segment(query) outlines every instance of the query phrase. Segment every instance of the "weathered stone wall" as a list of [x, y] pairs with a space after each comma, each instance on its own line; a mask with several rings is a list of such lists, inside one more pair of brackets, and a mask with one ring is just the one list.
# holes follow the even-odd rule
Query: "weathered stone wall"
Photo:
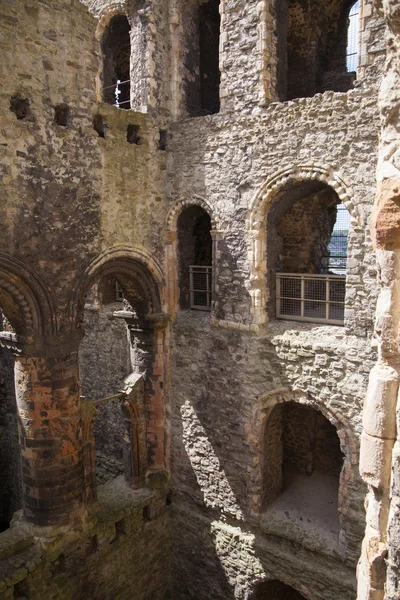
[[[125, 244], [143, 247], [156, 259], [162, 257], [163, 245], [161, 233], [166, 214], [161, 207], [164, 195], [165, 153], [158, 150], [159, 130], [163, 125], [163, 118], [156, 123], [146, 116], [96, 104], [95, 84], [101, 58], [95, 36], [96, 22], [79, 2], [61, 2], [55, 8], [50, 4], [41, 3], [34, 9], [26, 7], [22, 0], [4, 8], [2, 52], [11, 57], [7, 66], [3, 62], [1, 108], [3, 117], [1, 139], [3, 193], [2, 214], [2, 249], [24, 262], [29, 261], [31, 269], [36, 270], [51, 289], [62, 319], [68, 312], [65, 308], [78, 278], [92, 259], [105, 248]], [[69, 126], [65, 127], [55, 124], [54, 107], [65, 102], [70, 108]], [[20, 120], [10, 108], [11, 97], [29, 100], [29, 114]], [[130, 144], [127, 140], [127, 128], [130, 123], [140, 126], [140, 144]], [[106, 137], [99, 137], [92, 127], [93, 114], [101, 114]], [[20, 231], [14, 234], [18, 222]], [[151, 175], [148, 167], [152, 163]]]
[[[311, 598], [355, 598], [355, 565], [358, 558], [364, 527], [363, 501], [365, 492], [358, 474], [356, 441], [361, 430], [361, 414], [368, 373], [375, 358], [368, 341], [344, 335], [341, 328], [282, 323], [270, 324], [267, 332], [259, 337], [249, 333], [231, 332], [210, 328], [208, 318], [193, 311], [179, 315], [174, 333], [172, 372], [172, 464], [175, 526], [173, 566], [175, 582], [190, 580], [198, 598], [248, 598], [254, 583], [264, 578], [277, 578], [299, 589], [299, 581]], [[269, 406], [268, 393], [286, 389], [303, 391], [311, 406], [321, 411], [335, 426], [341, 440], [341, 450], [346, 456], [341, 478], [339, 497], [341, 528], [339, 539], [322, 549], [314, 537], [299, 531], [299, 517], [286, 519], [286, 527], [264, 529], [259, 513], [263, 486], [263, 416]], [[319, 580], [324, 582], [322, 589], [307, 568], [307, 560], [315, 569], [314, 560], [318, 554]], [[174, 597], [186, 598], [184, 591], [177, 582]], [[195, 554], [187, 548], [197, 539]], [[232, 544], [229, 551], [223, 549], [224, 543]], [[276, 552], [284, 554], [284, 560], [277, 559]], [[298, 554], [305, 556], [311, 556], [303, 563]], [[200, 581], [208, 581], [207, 587], [200, 586]]]
[[[364, 489], [358, 474], [358, 441], [361, 429], [361, 413], [368, 375], [375, 356], [369, 341], [372, 331], [373, 308], [377, 292], [375, 267], [367, 226], [375, 191], [374, 170], [370, 168], [372, 156], [376, 155], [378, 136], [376, 84], [379, 73], [379, 52], [369, 74], [371, 83], [344, 94], [327, 93], [305, 100], [270, 105], [257, 118], [239, 115], [258, 98], [262, 57], [254, 50], [254, 37], [237, 33], [252, 21], [247, 13], [255, 8], [247, 3], [238, 22], [231, 15], [239, 16], [238, 5], [222, 4], [222, 94], [222, 111], [235, 107], [236, 113], [172, 125], [169, 188], [171, 200], [197, 203], [206, 198], [217, 230], [215, 273], [215, 311], [211, 317], [211, 330], [207, 317], [188, 313], [179, 315], [173, 335], [172, 386], [172, 464], [175, 526], [173, 568], [174, 598], [249, 598], [256, 583], [264, 579], [279, 579], [310, 598], [355, 598], [355, 569], [364, 529]], [[300, 187], [307, 178], [330, 185], [349, 209], [352, 219], [349, 241], [345, 330], [270, 323], [261, 337], [241, 332], [252, 324], [253, 315], [252, 287], [263, 277], [267, 282], [267, 270], [277, 250], [268, 230], [257, 247], [263, 269], [255, 282], [252, 270], [253, 240], [265, 226], [265, 214], [273, 207], [279, 209], [285, 186]], [[326, 536], [312, 515], [307, 527], [301, 526], [302, 514], [262, 517], [264, 467], [262, 425], [254, 415], [266, 410], [265, 394], [281, 389], [301, 389], [312, 404], [337, 428], [345, 463], [340, 476], [338, 501], [340, 520], [339, 538]], [[243, 39], [253, 58], [253, 70], [239, 77], [241, 61], [223, 61]], [[264, 207], [259, 220], [251, 221], [257, 202]], [[223, 34], [227, 23], [236, 31], [231, 40]], [[229, 68], [236, 78], [228, 95]], [[192, 582], [181, 589], [180, 581]], [[270, 89], [277, 85], [272, 76]]]
[[15, 518], [11, 529], [1, 535], [0, 546], [0, 600], [11, 600], [16, 598], [73, 600], [112, 599], [164, 600], [168, 598], [169, 574], [168, 512], [165, 506], [165, 493], [147, 488], [136, 490], [129, 489], [121, 477], [99, 489], [99, 506], [92, 507], [83, 523], [68, 530], [35, 528]]
[[[163, 598], [169, 584], [164, 498], [145, 490], [127, 491], [113, 480], [100, 494], [100, 512], [91, 507], [86, 521], [82, 500], [81, 425], [75, 337], [83, 312], [83, 296], [104, 270], [109, 277], [117, 265], [133, 298], [137, 292], [144, 312], [157, 312], [136, 336], [143, 348], [137, 367], [151, 354], [150, 379], [145, 383], [148, 457], [150, 466], [167, 467], [171, 440], [174, 516], [173, 536], [174, 598], [249, 598], [257, 582], [277, 578], [313, 600], [354, 600], [355, 567], [364, 530], [363, 487], [358, 474], [358, 440], [367, 375], [376, 357], [370, 346], [373, 312], [377, 293], [376, 268], [367, 225], [375, 191], [374, 169], [379, 127], [376, 92], [383, 55], [382, 22], [366, 1], [363, 5], [362, 72], [366, 79], [345, 95], [331, 92], [292, 102], [267, 104], [282, 94], [275, 70], [283, 62], [278, 54], [273, 2], [221, 1], [221, 115], [169, 123], [168, 106], [174, 116], [184, 115], [184, 84], [198, 75], [185, 54], [191, 43], [193, 15], [185, 19], [185, 3], [86, 0], [93, 16], [76, 0], [2, 3], [2, 68], [0, 171], [4, 198], [0, 215], [0, 266], [8, 265], [2, 254], [11, 256], [28, 281], [39, 281], [50, 308], [43, 318], [51, 322], [52, 344], [10, 283], [18, 280], [12, 273], [1, 287], [1, 304], [32, 346], [34, 337], [46, 358], [23, 354], [18, 363], [20, 411], [29, 426], [23, 439], [25, 487], [32, 517], [67, 517], [79, 505], [74, 522], [49, 543], [19, 522], [5, 535], [0, 594], [40, 598], [107, 597]], [[265, 307], [275, 299], [268, 275], [271, 240], [266, 225], [268, 210], [280, 201], [282, 189], [306, 181], [320, 181], [334, 190], [351, 212], [345, 329], [273, 322]], [[319, 410], [337, 429], [344, 458], [338, 494], [340, 534], [322, 531], [315, 520], [305, 522], [301, 514], [268, 518], [263, 513], [263, 427], [272, 402], [295, 401]], [[212, 316], [180, 313], [172, 334], [173, 384], [170, 390], [166, 318], [168, 307], [162, 292], [167, 211], [190, 202], [210, 210], [214, 232], [215, 309]], [[139, 112], [121, 110], [99, 103], [100, 39], [107, 22], [115, 12], [127, 15], [134, 27], [131, 74], [143, 103]], [[160, 299], [143, 273], [143, 264], [159, 286]], [[173, 286], [178, 260], [164, 266]], [[169, 414], [168, 391], [173, 399], [170, 428], [163, 425]], [[160, 131], [170, 130], [166, 145], [160, 143]], [[63, 125], [54, 121], [60, 111], [68, 117]], [[154, 514], [145, 507], [149, 498], [155, 501]], [[31, 472], [39, 477], [30, 488], [27, 482]], [[129, 279], [142, 276], [142, 289]], [[167, 242], [172, 246], [175, 232], [170, 228]], [[46, 465], [55, 466], [46, 481]], [[192, 1], [187, 9], [197, 11], [198, 3]], [[99, 379], [93, 388], [102, 393]]]
[[400, 63], [400, 48], [399, 7], [397, 2], [385, 0], [378, 5], [386, 22], [385, 42], [388, 54], [379, 99], [381, 130], [377, 176], [377, 194], [371, 221], [371, 228], [376, 252], [379, 271], [380, 294], [377, 306], [375, 331], [378, 347], [378, 361], [371, 372], [368, 391], [364, 406], [362, 442], [360, 456], [360, 471], [368, 487], [366, 502], [366, 528], [358, 571], [358, 600], [396, 600], [400, 594], [399, 549], [399, 527], [400, 505], [399, 470], [399, 338], [400, 322], [399, 251], [400, 247], [399, 230], [400, 215], [399, 208], [399, 157], [400, 139], [398, 130]]
[[[367, 225], [375, 190], [374, 173], [370, 166], [377, 147], [377, 127], [376, 96], [369, 88], [350, 91], [346, 94], [327, 93], [308, 99], [300, 99], [292, 102], [271, 104], [260, 117], [236, 117], [233, 123], [231, 115], [208, 117], [172, 125], [171, 155], [169, 159], [171, 200], [206, 198], [211, 207], [221, 233], [217, 253], [215, 318], [234, 321], [238, 326], [252, 324], [253, 288], [265, 285], [267, 267], [264, 261], [276, 253], [276, 246], [271, 247], [269, 235], [259, 250], [263, 272], [254, 274], [252, 264], [255, 258], [248, 260], [252, 244], [252, 235], [259, 236], [265, 229], [265, 218], [261, 221], [250, 209], [251, 205], [267, 208], [279, 197], [280, 190], [288, 183], [294, 188], [306, 180], [313, 181], [319, 178], [336, 188], [335, 177], [344, 185], [350, 201], [349, 208], [353, 220], [349, 235], [346, 318], [346, 325], [351, 332], [366, 336], [372, 325], [371, 299], [376, 297], [376, 272]], [[265, 191], [265, 200], [260, 190], [267, 185], [274, 191]], [[245, 219], [258, 219], [249, 225]], [[266, 300], [271, 295], [266, 289]]]

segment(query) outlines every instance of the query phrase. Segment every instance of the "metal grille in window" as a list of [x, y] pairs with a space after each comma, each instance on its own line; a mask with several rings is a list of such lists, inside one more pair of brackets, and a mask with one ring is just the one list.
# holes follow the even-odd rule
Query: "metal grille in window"
[[192, 309], [205, 310], [211, 310], [212, 275], [212, 266], [190, 266], [190, 306]]
[[277, 318], [336, 324], [343, 324], [344, 316], [345, 286], [345, 277], [336, 275], [281, 274], [277, 274]]
[[348, 211], [342, 203], [337, 206], [337, 216], [336, 221], [328, 248], [329, 252], [328, 263], [327, 267], [329, 272], [339, 275], [346, 273], [347, 254], [348, 242], [348, 236], [350, 221], [350, 216]]
[[357, 71], [358, 65], [359, 32], [359, 0], [352, 6], [349, 15], [349, 24], [347, 34], [347, 44], [346, 57], [347, 71], [352, 72]]
[[109, 86], [105, 86], [104, 90], [114, 89], [114, 93], [115, 101], [113, 105], [118, 108], [130, 109], [130, 99], [125, 101], [120, 101], [120, 97], [122, 93], [122, 88], [128, 87], [128, 95], [130, 92], [130, 79], [123, 81], [117, 80], [116, 84]]

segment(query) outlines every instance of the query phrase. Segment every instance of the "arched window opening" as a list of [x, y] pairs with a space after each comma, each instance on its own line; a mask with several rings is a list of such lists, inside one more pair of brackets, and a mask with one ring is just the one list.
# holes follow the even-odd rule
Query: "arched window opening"
[[252, 600], [306, 600], [297, 590], [277, 580], [271, 580], [260, 583], [256, 587], [254, 593], [252, 596]]
[[200, 6], [200, 44], [200, 108], [202, 114], [211, 114], [218, 113], [220, 108], [219, 91], [220, 81], [219, 58], [220, 15], [219, 12], [219, 0], [211, 0]]
[[[350, 219], [347, 209], [340, 201], [335, 191], [330, 187], [319, 182], [303, 182], [289, 187], [284, 190], [271, 208], [267, 220], [269, 250], [267, 254], [268, 270], [270, 274], [269, 287], [272, 293], [276, 283], [276, 317], [284, 319], [324, 322], [341, 325], [344, 321], [347, 245]], [[275, 282], [273, 276], [276, 272]]]
[[358, 67], [359, 30], [359, 0], [357, 0], [350, 10], [348, 22], [347, 35], [346, 64], [348, 72], [356, 72]]
[[101, 44], [103, 56], [103, 101], [119, 108], [129, 109], [131, 107], [130, 96], [131, 85], [130, 84], [130, 67], [131, 45], [130, 33], [131, 29], [127, 18], [122, 15], [117, 15], [112, 18], [105, 31]]
[[277, 404], [270, 413], [264, 429], [263, 480], [263, 506], [270, 518], [283, 513], [295, 526], [300, 527], [303, 522], [337, 536], [339, 529], [338, 496], [340, 475], [343, 464], [343, 457], [340, 447], [340, 443], [335, 427], [317, 410], [292, 401]]
[[179, 271], [180, 305], [182, 309], [188, 308], [200, 310], [211, 310], [212, 282], [212, 251], [211, 220], [209, 215], [199, 206], [191, 206], [182, 211], [178, 219], [178, 237]]
[[7, 338], [12, 338], [15, 332], [0, 308], [0, 328], [2, 340], [2, 346], [0, 346], [0, 532], [5, 531], [9, 526], [14, 513], [22, 507], [22, 490], [20, 466], [20, 456], [17, 409], [14, 376], [14, 355], [7, 347]]
[[220, 86], [219, 54], [220, 20], [219, 5], [221, 0], [210, 0], [201, 3], [197, 10], [197, 14], [192, 16], [186, 15], [189, 24], [188, 29], [193, 31], [194, 35], [187, 39], [187, 50], [185, 54], [185, 67], [187, 74], [185, 85], [187, 112], [192, 117], [218, 113], [220, 108], [219, 90]]
[[352, 7], [348, 0], [338, 0], [322, 3], [316, 0], [305, 3], [300, 0], [289, 0], [288, 5], [277, 3], [276, 8], [277, 30], [277, 92], [281, 100], [292, 100], [296, 98], [309, 97], [328, 90], [340, 92], [346, 92], [352, 87], [357, 69], [358, 29], [358, 2]]

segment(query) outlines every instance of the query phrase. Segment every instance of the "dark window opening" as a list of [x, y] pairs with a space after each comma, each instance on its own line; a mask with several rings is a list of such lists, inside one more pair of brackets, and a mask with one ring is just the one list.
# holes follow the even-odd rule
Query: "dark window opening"
[[219, 7], [219, 0], [210, 0], [207, 3], [200, 6], [200, 67], [200, 106], [202, 114], [211, 114], [218, 113], [220, 108], [219, 92], [220, 82], [219, 57], [220, 20]]
[[151, 510], [149, 505], [148, 505], [143, 508], [143, 521], [146, 522], [150, 521], [151, 519]]
[[295, 589], [277, 580], [272, 580], [258, 584], [252, 597], [252, 600], [305, 600], [305, 598]]
[[187, 41], [188, 46], [185, 55], [185, 66], [187, 73], [185, 84], [186, 104], [189, 115], [195, 117], [218, 113], [220, 108], [219, 92], [220, 84], [219, 55], [220, 23], [219, 0], [210, 0], [200, 5], [196, 14], [191, 16], [188, 21], [188, 29], [195, 32]]
[[128, 20], [125, 16], [118, 15], [112, 18], [104, 33], [102, 42], [103, 64], [103, 96], [104, 102], [111, 104], [120, 108], [130, 109], [130, 59], [131, 51], [130, 28]]
[[[280, 318], [316, 322], [326, 322], [342, 326], [344, 320], [347, 250], [350, 216], [334, 190], [328, 186], [319, 182], [304, 182], [289, 187], [279, 194], [279, 198], [269, 212], [267, 223], [267, 236], [270, 250], [267, 257], [270, 289], [276, 291], [276, 316]], [[275, 312], [271, 303], [268, 307], [271, 317]]]
[[335, 427], [318, 410], [293, 402], [285, 402], [274, 407], [267, 421], [264, 432], [264, 454], [263, 459], [264, 469], [263, 504], [264, 508], [288, 512], [288, 518], [297, 518], [300, 512], [307, 523], [307, 518], [331, 532], [339, 531], [338, 502], [339, 478], [343, 463], [343, 455], [340, 448], [340, 442]]
[[306, 3], [301, 0], [289, 0], [288, 4], [276, 2], [277, 30], [277, 60], [278, 95], [281, 100], [309, 97], [328, 90], [346, 93], [353, 85], [358, 59], [358, 6], [352, 7], [348, 0], [337, 0], [322, 4], [316, 0]]
[[130, 124], [129, 124], [127, 128], [127, 142], [131, 144], [139, 144], [141, 138], [139, 135], [140, 128], [138, 125]]
[[181, 309], [194, 308], [201, 310], [211, 310], [212, 269], [212, 253], [211, 220], [209, 215], [201, 208], [197, 206], [191, 206], [182, 211], [178, 219], [178, 236], [179, 270], [180, 304]]
[[13, 96], [10, 100], [10, 109], [16, 116], [18, 120], [23, 120], [30, 116], [30, 104], [29, 99], [18, 97], [20, 96]]
[[70, 111], [70, 107], [66, 104], [61, 104], [56, 106], [55, 107], [55, 121], [57, 125], [65, 127], [69, 125]]

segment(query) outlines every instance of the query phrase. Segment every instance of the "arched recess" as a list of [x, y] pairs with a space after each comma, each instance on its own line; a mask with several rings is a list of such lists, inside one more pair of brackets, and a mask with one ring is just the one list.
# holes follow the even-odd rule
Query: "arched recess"
[[154, 102], [151, 96], [154, 92], [149, 86], [151, 75], [149, 68], [149, 55], [153, 34], [149, 25], [153, 20], [153, 16], [148, 8], [148, 0], [135, 0], [128, 8], [126, 3], [119, 3], [113, 6], [107, 6], [100, 12], [98, 24], [96, 31], [96, 37], [101, 45], [102, 60], [97, 77], [97, 92], [98, 98], [103, 100], [107, 103], [114, 104], [110, 96], [105, 96], [103, 87], [108, 87], [104, 77], [107, 66], [107, 37], [114, 25], [119, 23], [122, 29], [119, 33], [117, 30], [116, 40], [121, 39], [121, 35], [125, 37], [126, 42], [130, 41], [129, 57], [128, 62], [125, 57], [123, 62], [128, 64], [122, 68], [121, 74], [126, 72], [128, 83], [120, 87], [120, 98], [124, 101], [131, 99], [126, 105], [121, 104], [121, 108], [131, 108], [137, 111], [146, 110], [149, 103]]
[[[18, 415], [17, 396], [19, 389], [15, 375], [15, 356], [22, 354], [29, 357], [40, 357], [48, 353], [57, 328], [55, 311], [52, 298], [38, 275], [21, 262], [0, 252], [0, 531], [7, 529], [15, 511], [22, 509], [24, 492], [20, 456], [25, 446], [22, 422]], [[26, 412], [21, 415], [29, 422]]]
[[311, 596], [306, 592], [301, 593], [291, 585], [284, 583], [280, 580], [276, 579], [271, 579], [259, 582], [255, 585], [251, 600], [313, 600]]
[[97, 280], [104, 277], [117, 275], [123, 279], [127, 278], [135, 281], [139, 291], [146, 302], [148, 314], [154, 314], [161, 313], [165, 307], [165, 289], [164, 278], [161, 268], [151, 256], [143, 249], [125, 245], [118, 245], [104, 251], [88, 265], [78, 281], [73, 291], [70, 306], [71, 319], [79, 326], [83, 311], [85, 295]]
[[[308, 394], [302, 391], [289, 388], [281, 388], [267, 393], [261, 400], [253, 415], [254, 438], [258, 440], [260, 467], [258, 482], [259, 489], [258, 504], [253, 508], [260, 512], [264, 510], [263, 503], [266, 490], [262, 488], [269, 479], [266, 475], [274, 465], [268, 461], [272, 460], [265, 448], [267, 428], [271, 427], [271, 417], [277, 407], [290, 404], [294, 406], [305, 407], [318, 412], [326, 419], [335, 430], [340, 444], [340, 450], [343, 456], [343, 461], [339, 477], [338, 494], [338, 508], [340, 528], [339, 532], [338, 547], [343, 556], [347, 555], [347, 532], [346, 515], [350, 512], [352, 500], [349, 493], [355, 474], [355, 468], [358, 462], [358, 443], [351, 427], [343, 415], [317, 398], [312, 397]], [[267, 453], [270, 458], [267, 462]]]
[[278, 88], [280, 101], [306, 97], [329, 90], [346, 93], [353, 85], [354, 73], [349, 73], [346, 67], [346, 50], [349, 13], [354, 0], [334, 0], [328, 3], [310, 2], [304, 3], [293, 0], [286, 0], [276, 4], [277, 39], [277, 55], [278, 61], [277, 70]]
[[[123, 310], [117, 309], [117, 318], [124, 320], [127, 327], [124, 336], [128, 335], [130, 363], [128, 371], [142, 375], [144, 381], [146, 413], [146, 431], [148, 463], [152, 469], [164, 469], [166, 465], [164, 414], [164, 399], [165, 391], [168, 387], [168, 362], [167, 339], [168, 314], [163, 313], [164, 283], [161, 270], [155, 261], [142, 249], [125, 246], [119, 246], [106, 250], [89, 265], [80, 279], [74, 291], [74, 302], [71, 308], [77, 327], [83, 328], [85, 295], [95, 284], [102, 293], [107, 294], [115, 282], [119, 284], [124, 296]], [[101, 455], [107, 455], [102, 450], [101, 444], [98, 439], [97, 452]], [[119, 392], [118, 387], [102, 395], [108, 396]], [[89, 391], [91, 383], [82, 382]], [[102, 417], [107, 420], [107, 409]], [[96, 401], [102, 401], [101, 397], [97, 397]]]
[[349, 212], [352, 226], [365, 225], [363, 216], [353, 202], [354, 195], [352, 190], [340, 173], [330, 166], [314, 164], [307, 164], [303, 165], [294, 165], [283, 169], [268, 179], [257, 193], [252, 202], [247, 213], [246, 226], [248, 233], [248, 253], [250, 272], [249, 292], [252, 299], [252, 308], [253, 322], [258, 325], [262, 325], [268, 321], [268, 315], [266, 309], [267, 302], [270, 298], [267, 282], [267, 230], [266, 223], [268, 211], [279, 201], [280, 194], [291, 185], [302, 184], [306, 182], [318, 182], [330, 187], [337, 195], [341, 203], [346, 207]]
[[205, 198], [197, 195], [194, 195], [189, 198], [181, 199], [176, 200], [171, 206], [168, 212], [167, 219], [167, 232], [177, 232], [177, 225], [179, 214], [186, 208], [190, 206], [199, 206], [210, 216], [212, 229], [217, 231], [219, 228], [219, 219], [211, 205]]
[[175, 50], [172, 57], [172, 69], [171, 86], [173, 110], [176, 114], [192, 117], [211, 115], [219, 112], [220, 106], [220, 31], [221, 27], [220, 0], [174, 0], [170, 6], [171, 15], [170, 28], [172, 44]]
[[175, 200], [170, 208], [167, 216], [166, 227], [167, 231], [166, 236], [167, 247], [166, 248], [166, 269], [169, 312], [173, 318], [176, 315], [179, 309], [180, 288], [179, 283], [179, 261], [178, 238], [178, 220], [184, 211], [191, 208], [198, 208], [208, 215], [211, 224], [212, 250], [212, 279], [216, 280], [216, 270], [217, 266], [216, 259], [218, 247], [220, 220], [211, 205], [205, 198], [196, 195], [189, 198]]
[[45, 285], [37, 274], [21, 262], [14, 259], [0, 252], [0, 306], [13, 327], [17, 335], [22, 336], [27, 343], [39, 342], [42, 336], [54, 336], [57, 331], [57, 320], [53, 300]]

